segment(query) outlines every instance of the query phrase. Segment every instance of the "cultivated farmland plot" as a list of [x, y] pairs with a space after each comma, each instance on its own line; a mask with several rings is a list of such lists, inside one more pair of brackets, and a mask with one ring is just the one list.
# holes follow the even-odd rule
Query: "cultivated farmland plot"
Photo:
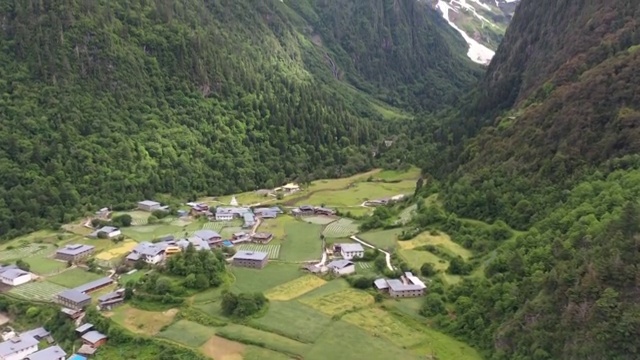
[[348, 289], [337, 292], [324, 295], [320, 297], [303, 299], [299, 301], [319, 311], [331, 316], [343, 313], [343, 312], [371, 304], [375, 301], [372, 296], [364, 292], [351, 289]]
[[136, 226], [142, 226], [147, 224], [148, 223], [148, 219], [142, 218], [132, 218], [131, 225]]
[[266, 292], [265, 296], [271, 300], [276, 300], [285, 301], [293, 299], [327, 283], [322, 279], [312, 275], [306, 275], [299, 278], [280, 285]]
[[0, 261], [17, 259], [21, 259], [27, 257], [42, 254], [50, 251], [51, 247], [50, 245], [40, 244], [29, 244], [29, 245], [0, 252]]
[[242, 244], [237, 246], [238, 251], [239, 250], [257, 252], [267, 252], [269, 255], [269, 259], [278, 259], [280, 250], [280, 245], [272, 245], [250, 244]]
[[335, 218], [322, 216], [310, 216], [306, 217], [302, 217], [302, 220], [309, 223], [321, 225], [325, 225], [331, 223], [335, 221]]
[[225, 222], [208, 222], [203, 225], [202, 229], [206, 229], [215, 231], [219, 232], [226, 226], [231, 223]]
[[369, 269], [373, 268], [372, 264], [368, 262], [358, 262], [357, 264], [359, 268], [364, 269]]
[[15, 287], [8, 292], [10, 293], [27, 299], [31, 299], [43, 301], [53, 301], [56, 295], [61, 292], [68, 289], [62, 286], [55, 284], [47, 282], [31, 282], [26, 284]]
[[350, 236], [356, 234], [358, 231], [358, 225], [351, 219], [342, 218], [329, 224], [326, 227], [323, 231], [323, 236], [330, 238], [341, 238]]

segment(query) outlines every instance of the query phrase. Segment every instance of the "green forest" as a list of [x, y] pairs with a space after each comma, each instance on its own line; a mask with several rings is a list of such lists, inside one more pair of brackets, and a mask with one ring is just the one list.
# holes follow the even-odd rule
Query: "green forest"
[[162, 192], [191, 199], [196, 195], [217, 195], [276, 186], [290, 180], [342, 176], [369, 169], [380, 161], [372, 156], [397, 119], [408, 116], [391, 104], [432, 111], [456, 98], [479, 77], [481, 71], [460, 53], [465, 44], [449, 29], [439, 26], [437, 15], [423, 4], [412, 1], [377, 0], [358, 5], [345, 1], [299, 1], [288, 4], [275, 0], [252, 2], [242, 0], [196, 1], [139, 0], [97, 1], [56, 0], [44, 2], [15, 0], [2, 3], [3, 25], [0, 35], [0, 161], [2, 165], [0, 195], [0, 236], [6, 238], [47, 226], [57, 226], [103, 206], [121, 207]]
[[[452, 257], [449, 274], [466, 276], [459, 284], [447, 286], [435, 281], [420, 312], [435, 326], [471, 344], [491, 360], [640, 359], [640, 307], [637, 300], [640, 275], [640, 167], [639, 96], [640, 2], [620, 0], [522, 0], [491, 65], [485, 71], [465, 58], [466, 44], [425, 2], [410, 0], [317, 0], [283, 1], [55, 0], [46, 2], [14, 0], [2, 3], [3, 26], [0, 32], [0, 179], [0, 237], [7, 238], [48, 226], [53, 228], [103, 206], [124, 208], [139, 200], [162, 194], [191, 199], [201, 195], [219, 195], [326, 177], [338, 177], [377, 167], [421, 166], [423, 173], [413, 198], [418, 212], [410, 224], [418, 231], [442, 231], [475, 255], [467, 262]], [[158, 279], [135, 285], [151, 298], [217, 286], [224, 271], [221, 259], [214, 256], [192, 264], [179, 257], [165, 270], [172, 275], [195, 274], [177, 285]], [[267, 305], [260, 294], [228, 294], [229, 314], [253, 313]], [[364, 227], [387, 226], [385, 210], [377, 210]], [[107, 321], [97, 327], [119, 334]], [[427, 276], [435, 270], [425, 265], [421, 272]], [[394, 139], [393, 146], [382, 146], [385, 139]], [[185, 359], [192, 355], [170, 348]], [[434, 196], [438, 204], [425, 205]]]

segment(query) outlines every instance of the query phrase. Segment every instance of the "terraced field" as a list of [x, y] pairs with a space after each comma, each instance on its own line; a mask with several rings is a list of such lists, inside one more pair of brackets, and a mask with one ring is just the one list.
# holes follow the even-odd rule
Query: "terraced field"
[[348, 237], [357, 233], [358, 231], [358, 225], [353, 219], [342, 218], [327, 225], [323, 231], [323, 235], [328, 238], [343, 238]]
[[39, 281], [37, 282], [32, 282], [12, 288], [9, 293], [22, 297], [26, 299], [30, 299], [42, 301], [54, 301], [56, 295], [61, 292], [69, 289], [59, 285], [44, 281]]

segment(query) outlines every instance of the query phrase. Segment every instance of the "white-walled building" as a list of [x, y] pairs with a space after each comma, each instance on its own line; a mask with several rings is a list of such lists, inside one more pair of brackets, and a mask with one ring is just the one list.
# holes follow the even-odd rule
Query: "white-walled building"
[[20, 335], [22, 336], [15, 337], [1, 343], [0, 344], [0, 360], [22, 360], [34, 353], [38, 351], [38, 340], [31, 336], [27, 335]]
[[142, 260], [150, 264], [157, 264], [164, 260], [165, 256], [166, 244], [162, 243], [155, 244], [147, 242], [142, 242], [137, 245], [125, 259], [131, 262], [135, 262], [139, 260]]
[[100, 233], [102, 232], [106, 234], [107, 238], [113, 238], [118, 236], [122, 234], [120, 229], [116, 227], [110, 226], [104, 226], [104, 227], [97, 229], [88, 236], [94, 238], [98, 238]]
[[341, 259], [343, 260], [337, 260], [333, 261], [327, 265], [327, 269], [328, 268], [334, 273], [338, 275], [346, 275], [351, 274], [355, 272], [355, 263], [351, 262], [352, 261]]
[[339, 244], [341, 256], [345, 259], [349, 260], [358, 257], [364, 257], [364, 249], [361, 244], [355, 243], [342, 243], [344, 244]]
[[12, 286], [16, 286], [24, 284], [32, 280], [32, 275], [30, 272], [24, 271], [18, 268], [14, 265], [10, 265], [8, 266], [0, 267], [0, 281], [4, 284]]

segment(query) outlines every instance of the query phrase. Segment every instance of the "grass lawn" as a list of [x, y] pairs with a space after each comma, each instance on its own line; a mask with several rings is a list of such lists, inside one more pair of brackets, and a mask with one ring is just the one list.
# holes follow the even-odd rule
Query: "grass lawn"
[[454, 255], [458, 255], [467, 260], [473, 255], [471, 251], [452, 241], [448, 235], [440, 232], [436, 235], [431, 235], [429, 231], [426, 231], [407, 241], [403, 241], [399, 242], [399, 246], [403, 249], [412, 249], [419, 246], [427, 245], [431, 245], [443, 248], [446, 251]]
[[74, 268], [48, 278], [48, 281], [65, 287], [72, 288], [79, 286], [84, 284], [101, 278], [106, 275], [102, 275], [89, 272], [80, 268]]
[[289, 282], [276, 286], [265, 293], [265, 296], [271, 300], [287, 301], [295, 298], [299, 296], [323, 285], [326, 281], [314, 275], [305, 275]]
[[375, 246], [380, 248], [387, 249], [395, 248], [398, 244], [397, 237], [403, 230], [402, 228], [396, 228], [398, 229], [382, 230], [367, 232], [358, 235], [358, 237], [371, 244]]
[[268, 332], [237, 324], [230, 324], [221, 328], [216, 331], [218, 335], [232, 340], [241, 342], [246, 341], [253, 343], [261, 343], [271, 349], [290, 354], [294, 354], [303, 357], [309, 351], [311, 346], [283, 336]]
[[299, 301], [317, 310], [330, 316], [341, 314], [349, 310], [354, 310], [361, 307], [370, 305], [374, 303], [373, 297], [366, 292], [353, 289], [346, 289], [341, 291], [324, 295], [318, 297], [301, 299]]
[[322, 226], [318, 225], [310, 224], [299, 221], [295, 221], [285, 225], [286, 238], [282, 243], [280, 254], [280, 259], [286, 261], [302, 261], [320, 259], [322, 251], [322, 244], [320, 237], [322, 230]]
[[302, 342], [309, 343], [314, 342], [331, 323], [331, 318], [311, 308], [296, 301], [289, 301], [285, 302], [277, 301], [272, 301], [269, 305], [269, 309], [265, 316], [250, 321], [250, 325], [257, 327], [263, 330], [274, 332]]
[[147, 335], [156, 335], [165, 326], [169, 325], [173, 320], [178, 311], [177, 309], [172, 309], [162, 312], [154, 312], [136, 309], [127, 304], [125, 304], [116, 308], [111, 312], [105, 313], [105, 315], [132, 332]]
[[54, 273], [62, 270], [67, 268], [67, 263], [63, 261], [58, 261], [51, 258], [45, 255], [39, 256], [32, 256], [22, 259], [30, 265], [30, 271], [36, 274], [41, 275], [45, 275]]
[[333, 222], [337, 221], [337, 219], [333, 217], [323, 216], [305, 216], [300, 218], [300, 220], [301, 220], [308, 223], [320, 225], [327, 225]]
[[293, 216], [281, 215], [274, 219], [267, 219], [263, 220], [257, 231], [260, 232], [268, 232], [273, 234], [275, 239], [284, 239], [287, 233], [285, 229], [287, 225], [298, 222]]
[[180, 320], [178, 321], [156, 335], [158, 337], [167, 339], [190, 347], [197, 348], [206, 343], [209, 339], [215, 335], [215, 330], [197, 323], [186, 320]]
[[[325, 331], [316, 341], [312, 349], [305, 355], [305, 360], [348, 359], [370, 359], [374, 360], [391, 359], [413, 360], [424, 359], [424, 354], [419, 356], [408, 351], [380, 336], [375, 336], [355, 326], [341, 320], [339, 321], [334, 321], [331, 325], [330, 331]], [[441, 360], [458, 360], [454, 358], [441, 358]]]
[[411, 268], [418, 269], [426, 262], [431, 263], [436, 270], [446, 271], [449, 265], [449, 262], [431, 253], [432, 252], [418, 250], [400, 249], [398, 253], [408, 264]]
[[231, 270], [235, 277], [235, 281], [231, 287], [232, 290], [238, 292], [263, 292], [271, 288], [295, 279], [304, 275], [297, 264], [286, 264], [273, 262], [268, 264], [264, 269], [254, 269], [238, 267], [232, 267]]

